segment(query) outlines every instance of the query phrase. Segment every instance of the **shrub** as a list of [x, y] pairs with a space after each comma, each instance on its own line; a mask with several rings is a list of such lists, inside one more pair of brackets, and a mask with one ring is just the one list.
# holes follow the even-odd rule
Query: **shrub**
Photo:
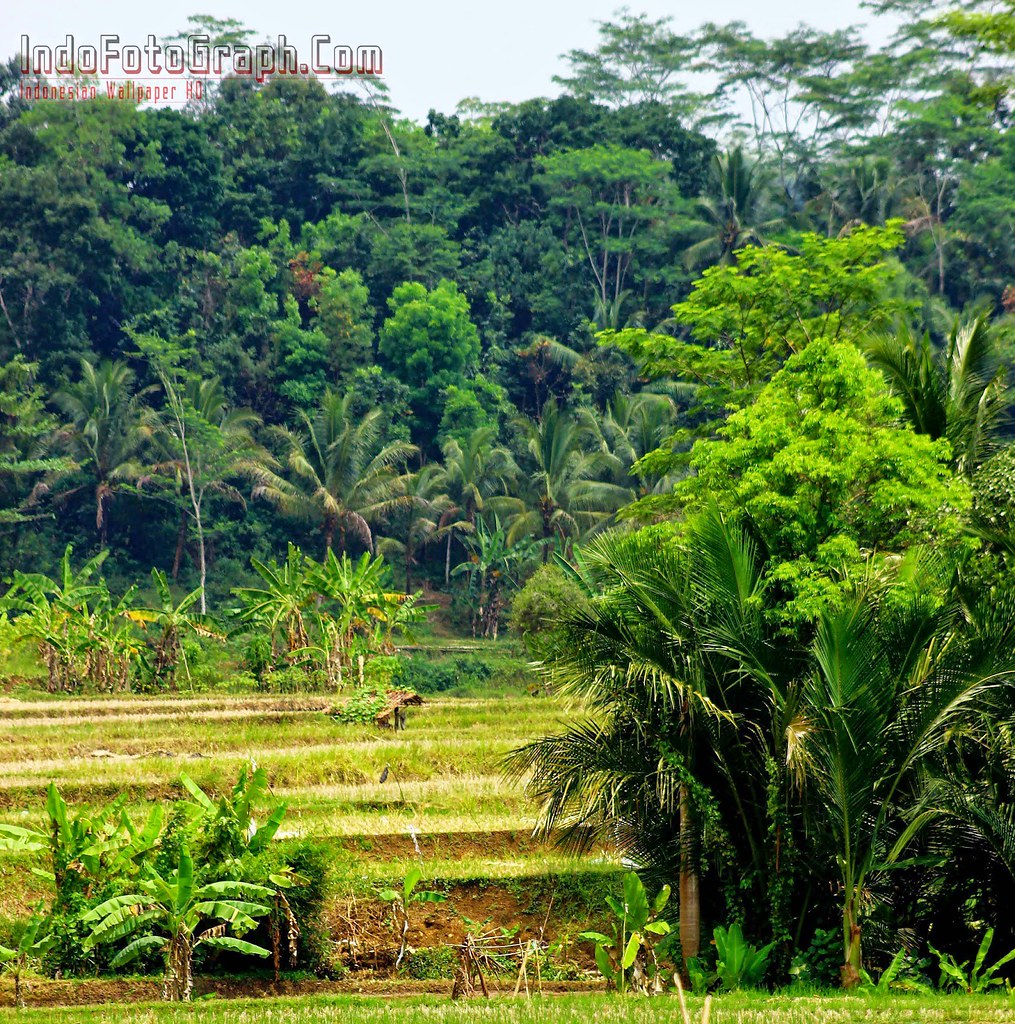
[[565, 575], [559, 566], [551, 563], [541, 566], [518, 592], [512, 603], [509, 621], [511, 631], [524, 639], [529, 649], [539, 635], [551, 629], [563, 618], [585, 602], [585, 597], [580, 587]]
[[411, 689], [415, 692], [427, 694], [443, 693], [463, 687], [480, 686], [493, 676], [495, 670], [480, 656], [460, 656], [436, 660], [418, 656], [401, 659], [392, 680], [392, 685], [401, 688]]
[[286, 847], [283, 858], [284, 862], [301, 882], [287, 890], [286, 896], [300, 928], [297, 950], [297, 962], [291, 966], [318, 974], [330, 973], [330, 943], [324, 915], [325, 904], [330, 888], [330, 866], [333, 853], [320, 844], [307, 839]]
[[374, 721], [376, 715], [385, 706], [386, 700], [385, 694], [371, 688], [355, 690], [350, 698], [333, 710], [332, 715], [336, 720], [345, 724], [366, 724]]
[[830, 929], [816, 928], [810, 945], [794, 957], [790, 973], [794, 980], [794, 984], [811, 984], [820, 988], [828, 988], [837, 986], [839, 982], [839, 970], [842, 958], [842, 942], [841, 929]]
[[415, 980], [430, 980], [449, 979], [453, 977], [457, 963], [457, 957], [454, 949], [447, 944], [411, 950], [407, 955], [403, 970], [405, 975]]

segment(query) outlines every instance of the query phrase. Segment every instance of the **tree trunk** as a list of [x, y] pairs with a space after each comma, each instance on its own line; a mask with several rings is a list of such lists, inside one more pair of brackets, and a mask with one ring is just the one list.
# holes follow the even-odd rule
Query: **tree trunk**
[[192, 994], [192, 951], [188, 935], [178, 935], [172, 938], [168, 954], [167, 968], [164, 986], [164, 1000], [174, 1002], [190, 1002]]
[[686, 783], [682, 783], [679, 792], [679, 822], [680, 858], [679, 895], [679, 931], [685, 979], [688, 973], [687, 962], [698, 956], [700, 945], [700, 891], [699, 878], [695, 862], [696, 838], [690, 794]]
[[860, 972], [862, 967], [861, 946], [861, 930], [857, 914], [858, 894], [854, 886], [849, 892], [843, 911], [843, 933], [845, 961], [840, 970], [841, 987], [848, 989], [857, 986], [861, 980]]
[[324, 559], [326, 562], [328, 554], [332, 549], [334, 540], [335, 524], [332, 520], [326, 520], [324, 524], [324, 532], [325, 544]]
[[188, 515], [184, 507], [181, 511], [177, 542], [172, 571], [173, 582], [177, 581], [186, 540], [187, 530], [187, 519]]
[[98, 512], [100, 521], [99, 524], [100, 550], [106, 550], [108, 546], [108, 508], [104, 497], [99, 497], [99, 508]]
[[199, 546], [200, 599], [200, 610], [202, 615], [207, 614], [206, 591], [206, 560], [205, 541], [200, 510], [200, 506], [198, 505], [195, 512]]
[[446, 547], [445, 570], [445, 585], [449, 586], [450, 571], [451, 549], [452, 537], [453, 531], [449, 528]]

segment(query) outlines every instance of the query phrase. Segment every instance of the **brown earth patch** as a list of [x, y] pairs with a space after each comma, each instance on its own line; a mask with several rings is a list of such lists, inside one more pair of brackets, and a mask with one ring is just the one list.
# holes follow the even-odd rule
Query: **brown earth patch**
[[510, 830], [443, 833], [416, 833], [415, 842], [411, 833], [384, 834], [342, 837], [333, 841], [342, 849], [358, 855], [369, 854], [380, 855], [385, 860], [404, 857], [420, 857], [425, 860], [441, 858], [450, 859], [462, 859], [468, 857], [489, 857], [493, 855], [525, 855], [547, 849], [547, 844], [526, 831]]
[[[240, 999], [318, 995], [359, 994], [400, 997], [428, 994], [450, 995], [452, 984], [450, 980], [421, 981], [375, 976], [365, 973], [335, 981], [308, 979], [296, 981], [282, 980], [276, 985], [271, 979], [254, 977], [199, 977], [195, 979], [194, 996], [214, 995], [223, 999]], [[26, 999], [29, 1008], [158, 1002], [162, 996], [161, 981], [154, 979], [31, 980]], [[543, 991], [550, 993], [601, 991], [601, 983], [590, 979], [573, 982], [543, 982]], [[5, 979], [0, 984], [0, 1006], [13, 1005], [13, 985]], [[501, 980], [493, 994], [510, 994], [512, 986]]]

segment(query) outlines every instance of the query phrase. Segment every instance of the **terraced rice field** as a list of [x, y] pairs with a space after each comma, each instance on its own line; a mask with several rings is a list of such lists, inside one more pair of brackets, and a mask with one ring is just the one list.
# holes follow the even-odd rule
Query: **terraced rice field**
[[[338, 723], [327, 714], [328, 698], [230, 695], [174, 698], [0, 699], [0, 821], [19, 824], [39, 823], [46, 785], [54, 780], [69, 803], [100, 804], [122, 793], [128, 794], [128, 811], [139, 821], [152, 801], [184, 798], [179, 774], [185, 772], [209, 792], [228, 789], [244, 762], [252, 760], [268, 769], [274, 798], [289, 803], [279, 840], [311, 838], [332, 846], [335, 875], [334, 928], [339, 933], [354, 901], [370, 898], [380, 882], [401, 879], [413, 864], [422, 864], [426, 877], [460, 889], [455, 912], [475, 922], [502, 915], [535, 928], [538, 900], [563, 883], [571, 893], [564, 916], [579, 923], [589, 908], [573, 892], [582, 890], [581, 879], [617, 871], [616, 859], [606, 850], [578, 860], [532, 839], [537, 810], [520, 785], [501, 774], [500, 759], [512, 747], [558, 728], [563, 709], [550, 698], [436, 699], [410, 712], [408, 730], [402, 733]], [[30, 875], [26, 857], [0, 858], [0, 916], [21, 917], [29, 899], [44, 892], [45, 883]], [[462, 930], [443, 919], [434, 940], [452, 938]]]

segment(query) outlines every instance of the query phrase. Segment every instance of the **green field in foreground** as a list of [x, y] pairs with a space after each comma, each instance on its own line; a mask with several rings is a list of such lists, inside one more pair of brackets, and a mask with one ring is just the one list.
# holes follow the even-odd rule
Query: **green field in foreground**
[[[0, 1021], [23, 1021], [29, 1024], [141, 1024], [186, 1021], [196, 1024], [307, 1024], [330, 1021], [345, 1024], [531, 1024], [584, 1024], [593, 1019], [599, 1024], [670, 1024], [681, 1021], [677, 998], [670, 996], [651, 1000], [592, 995], [571, 995], [454, 1003], [444, 997], [385, 998], [379, 997], [309, 997], [305, 998], [199, 1002], [188, 1007], [144, 1005], [26, 1010], [0, 1010]], [[917, 1022], [924, 1024], [1000, 1024], [1015, 1021], [1015, 1001], [1010, 997], [931, 996], [927, 997], [900, 996], [879, 998], [858, 996], [793, 997], [735, 993], [712, 1000], [710, 1021], [714, 1024], [844, 1024], [860, 1021], [882, 1024]], [[690, 999], [689, 1006], [693, 1021], [700, 1021], [702, 1000]]]

